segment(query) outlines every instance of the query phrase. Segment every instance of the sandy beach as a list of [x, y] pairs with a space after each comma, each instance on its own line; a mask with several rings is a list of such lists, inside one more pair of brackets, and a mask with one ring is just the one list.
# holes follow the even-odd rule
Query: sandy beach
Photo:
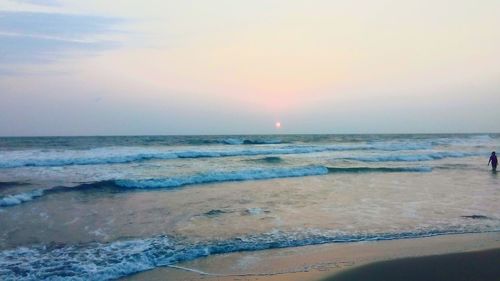
[[[402, 276], [417, 276], [413, 280], [422, 280], [418, 276], [425, 276], [426, 280], [500, 280], [498, 279], [474, 279], [473, 277], [495, 276], [498, 270], [500, 251], [500, 233], [448, 235], [424, 238], [353, 243], [330, 244], [250, 252], [243, 252], [219, 255], [203, 258], [169, 267], [163, 267], [130, 276], [120, 280], [208, 280], [212, 281], [247, 280], [285, 281], [306, 280], [396, 280]], [[456, 279], [456, 276], [473, 279]], [[418, 271], [423, 275], [411, 275]], [[399, 272], [392, 270], [399, 267]]]
[[500, 276], [500, 269], [499, 265], [500, 257], [500, 248], [495, 249], [471, 252], [408, 258], [379, 262], [341, 272], [323, 280], [325, 281], [362, 280], [382, 281], [403, 280], [409, 281], [428, 280], [451, 280], [455, 281], [478, 280], [499, 280]]

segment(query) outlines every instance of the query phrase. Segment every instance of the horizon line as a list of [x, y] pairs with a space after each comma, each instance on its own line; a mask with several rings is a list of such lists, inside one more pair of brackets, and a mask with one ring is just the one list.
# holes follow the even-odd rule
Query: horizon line
[[0, 138], [46, 138], [65, 137], [69, 138], [74, 137], [74, 138], [81, 137], [167, 137], [196, 136], [282, 136], [305, 135], [468, 135], [491, 134], [500, 134], [500, 130], [499, 132], [424, 132], [410, 133], [406, 132], [404, 133], [259, 133], [251, 133], [247, 134], [241, 133], [221, 134], [217, 133], [213, 134], [118, 134], [102, 135], [98, 134], [94, 135], [91, 134], [87, 135], [9, 135], [11, 136], [4, 135], [0, 135]]

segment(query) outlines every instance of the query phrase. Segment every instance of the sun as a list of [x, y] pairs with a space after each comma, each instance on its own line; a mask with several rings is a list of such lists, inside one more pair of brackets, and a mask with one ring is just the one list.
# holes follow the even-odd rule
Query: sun
[[282, 128], [281, 127], [281, 121], [280, 123], [279, 121], [275, 123], [275, 127], [278, 129]]

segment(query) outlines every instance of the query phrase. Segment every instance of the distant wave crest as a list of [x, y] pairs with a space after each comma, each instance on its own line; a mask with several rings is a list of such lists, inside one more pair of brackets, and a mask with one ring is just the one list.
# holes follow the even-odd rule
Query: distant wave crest
[[353, 157], [341, 158], [344, 160], [349, 160], [365, 162], [414, 162], [427, 161], [438, 160], [448, 158], [462, 158], [475, 156], [479, 156], [483, 155], [482, 153], [472, 152], [433, 152], [425, 154], [403, 155], [391, 155], [371, 156], [367, 156]]
[[42, 152], [38, 151], [28, 152], [15, 152], [5, 153], [4, 157], [0, 160], [0, 168], [37, 167], [51, 167], [77, 165], [87, 165], [110, 164], [128, 163], [152, 160], [163, 160], [183, 158], [199, 158], [222, 157], [247, 156], [272, 155], [303, 154], [334, 151], [375, 150], [388, 151], [411, 150], [426, 149], [429, 145], [405, 144], [392, 144], [383, 143], [379, 144], [346, 144], [314, 146], [282, 146], [270, 148], [262, 148], [207, 150], [175, 150], [163, 151], [132, 149], [128, 150], [123, 148], [117, 149], [110, 148], [79, 151], [66, 151], [60, 152], [56, 151]]

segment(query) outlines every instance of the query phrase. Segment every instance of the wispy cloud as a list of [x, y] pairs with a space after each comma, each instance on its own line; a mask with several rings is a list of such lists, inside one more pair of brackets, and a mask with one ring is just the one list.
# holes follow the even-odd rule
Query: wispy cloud
[[14, 32], [58, 36], [79, 37], [114, 31], [114, 26], [124, 20], [114, 18], [94, 16], [90, 15], [83, 15], [51, 13], [17, 12], [0, 12], [0, 30], [6, 32]]
[[89, 51], [93, 51], [115, 47], [119, 44], [110, 38], [117, 32], [116, 26], [124, 20], [120, 19], [94, 16], [52, 13], [18, 12], [5, 12], [0, 12], [0, 63], [10, 64], [43, 63], [57, 60], [74, 51], [82, 52]]
[[21, 33], [11, 32], [4, 32], [0, 31], [0, 37], [17, 37], [19, 38], [23, 37], [42, 40], [51, 40], [64, 42], [75, 43], [89, 44], [94, 43], [99, 43], [99, 40], [85, 39], [77, 39], [61, 37], [48, 35], [38, 34]]
[[47, 6], [60, 6], [61, 4], [59, 1], [55, 0], [16, 0], [13, 2], [25, 3], [34, 5]]

